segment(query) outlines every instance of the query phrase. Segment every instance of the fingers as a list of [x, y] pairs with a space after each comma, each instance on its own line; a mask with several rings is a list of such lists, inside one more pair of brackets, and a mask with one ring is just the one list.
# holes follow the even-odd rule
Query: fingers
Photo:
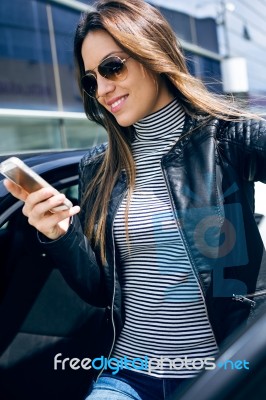
[[38, 231], [42, 233], [49, 238], [54, 240], [65, 234], [67, 232], [69, 225], [70, 217], [76, 214], [80, 211], [80, 206], [75, 206], [70, 209], [63, 211], [52, 213], [48, 211], [45, 215], [41, 215], [37, 213], [32, 212], [28, 218], [28, 222], [35, 227]]
[[35, 227], [39, 231], [49, 238], [52, 239], [56, 239], [66, 233], [69, 226], [70, 217], [76, 214], [80, 211], [80, 207], [78, 206], [71, 207], [70, 209], [62, 211], [51, 212], [51, 210], [63, 204], [63, 203], [66, 198], [64, 194], [60, 193], [53, 187], [46, 187], [29, 194], [17, 185], [9, 180], [4, 181], [5, 186], [10, 193], [20, 200], [24, 201], [25, 203], [22, 210], [23, 213], [28, 219], [29, 224]]
[[38, 230], [51, 239], [56, 239], [67, 231], [69, 224], [69, 218], [79, 212], [80, 210], [79, 206], [73, 207], [68, 210], [52, 212], [50, 211], [62, 204], [66, 198], [64, 194], [60, 193], [55, 188], [43, 188], [31, 194], [29, 194], [22, 210], [23, 214], [28, 217], [28, 222]]
[[24, 215], [29, 217], [31, 213], [33, 217], [35, 216], [40, 217], [44, 215], [49, 211], [54, 208], [62, 204], [66, 198], [64, 194], [60, 193], [54, 188], [44, 188], [39, 190], [28, 195], [28, 196], [22, 211]]
[[28, 195], [28, 193], [19, 186], [13, 182], [7, 179], [4, 179], [3, 183], [6, 188], [12, 195], [20, 200], [25, 201]]

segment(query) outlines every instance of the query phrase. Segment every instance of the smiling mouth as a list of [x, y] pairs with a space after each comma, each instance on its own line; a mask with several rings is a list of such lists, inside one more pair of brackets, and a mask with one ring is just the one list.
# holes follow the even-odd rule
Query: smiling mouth
[[128, 95], [127, 95], [125, 96], [124, 96], [117, 100], [113, 103], [112, 103], [111, 107], [111, 111], [114, 112], [119, 111], [119, 109], [120, 109], [122, 105], [125, 101], [127, 99]]

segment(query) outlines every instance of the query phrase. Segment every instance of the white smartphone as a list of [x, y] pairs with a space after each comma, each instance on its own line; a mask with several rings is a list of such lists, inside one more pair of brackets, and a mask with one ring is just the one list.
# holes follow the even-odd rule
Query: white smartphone
[[[27, 193], [31, 193], [45, 187], [53, 187], [41, 177], [21, 160], [16, 157], [10, 157], [2, 162], [0, 165], [0, 173], [4, 175], [5, 177], [24, 189]], [[50, 211], [55, 212], [70, 209], [73, 205], [70, 200], [67, 199], [60, 205], [50, 210]]]

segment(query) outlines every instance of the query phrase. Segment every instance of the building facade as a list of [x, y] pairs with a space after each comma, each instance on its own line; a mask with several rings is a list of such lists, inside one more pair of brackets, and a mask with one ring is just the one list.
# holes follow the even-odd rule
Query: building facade
[[[8, 153], [32, 150], [89, 147], [106, 139], [105, 131], [85, 118], [81, 98], [75, 78], [75, 74], [73, 62], [73, 40], [75, 28], [82, 12], [92, 5], [93, 1], [57, 0], [1, 0], [0, 7], [0, 153]], [[216, 21], [213, 17], [198, 18], [183, 12], [156, 5], [161, 11], [172, 26], [180, 40], [186, 54], [188, 66], [192, 73], [200, 78], [213, 90], [218, 92], [222, 91], [220, 63], [221, 59], [218, 45]]]
[[[246, 71], [248, 83], [246, 97], [251, 108], [258, 109], [266, 115], [266, 83], [265, 74], [266, 60], [266, 49], [265, 38], [266, 30], [265, 26], [266, 14], [266, 0], [254, 0], [251, 2], [247, 0], [191, 0], [188, 2], [180, 0], [151, 0], [158, 6], [162, 5], [169, 9], [187, 13], [197, 19], [205, 19], [209, 17], [216, 21], [219, 46], [219, 52], [223, 60], [227, 58], [242, 58], [246, 63]], [[237, 69], [234, 78], [236, 80], [240, 79]], [[236, 65], [240, 68], [241, 63]], [[206, 41], [208, 39], [206, 34]]]

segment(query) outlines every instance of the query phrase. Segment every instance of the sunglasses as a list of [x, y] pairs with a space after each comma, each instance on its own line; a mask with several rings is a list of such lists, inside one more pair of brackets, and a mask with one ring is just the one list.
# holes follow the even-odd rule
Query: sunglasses
[[[99, 74], [106, 79], [113, 81], [121, 81], [125, 80], [128, 74], [128, 70], [125, 64], [129, 57], [122, 59], [117, 56], [110, 56], [103, 60], [95, 69], [97, 69]], [[81, 85], [86, 94], [92, 98], [97, 99], [97, 79], [96, 75], [92, 70], [84, 75], [81, 79]]]

